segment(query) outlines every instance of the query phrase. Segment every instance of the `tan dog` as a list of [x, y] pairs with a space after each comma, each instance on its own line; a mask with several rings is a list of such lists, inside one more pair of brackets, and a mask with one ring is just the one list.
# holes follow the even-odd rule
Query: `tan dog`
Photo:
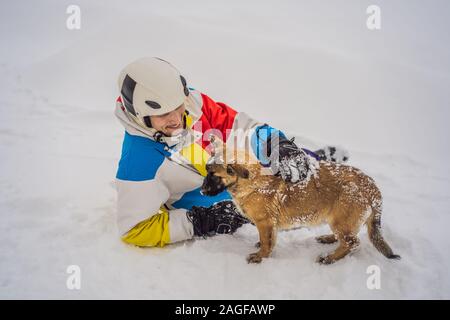
[[[213, 156], [207, 165], [207, 174], [202, 187], [202, 193], [213, 196], [227, 188], [241, 212], [255, 224], [259, 233], [259, 251], [251, 254], [247, 258], [248, 263], [258, 263], [270, 255], [276, 242], [277, 229], [288, 229], [300, 226], [311, 226], [328, 223], [333, 233], [316, 238], [318, 242], [327, 244], [339, 241], [339, 245], [335, 251], [325, 256], [318, 256], [317, 263], [330, 264], [344, 257], [355, 249], [359, 244], [358, 233], [363, 224], [367, 225], [369, 238], [376, 249], [389, 259], [399, 259], [382, 237], [380, 224], [382, 205], [382, 196], [373, 179], [354, 167], [316, 160], [308, 156], [309, 168], [308, 177], [303, 181], [295, 184], [287, 183], [279, 176], [263, 174], [264, 170], [259, 161], [249, 161], [250, 155], [246, 152], [239, 151], [240, 158], [236, 152], [224, 161], [215, 161]], [[222, 145], [221, 150], [226, 155], [226, 148]]]

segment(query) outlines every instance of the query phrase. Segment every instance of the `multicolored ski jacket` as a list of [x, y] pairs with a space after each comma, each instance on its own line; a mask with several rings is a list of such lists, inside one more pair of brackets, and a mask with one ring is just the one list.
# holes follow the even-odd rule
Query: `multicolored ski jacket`
[[186, 211], [195, 206], [203, 206], [208, 207], [219, 201], [231, 198], [227, 190], [213, 197], [200, 194], [200, 187], [206, 174], [205, 165], [210, 156], [209, 139], [206, 135], [214, 131], [222, 136], [225, 142], [232, 138], [239, 145], [243, 140], [244, 135], [251, 144], [251, 148], [262, 164], [269, 162], [260, 152], [262, 143], [266, 141], [269, 135], [276, 132], [284, 137], [284, 134], [266, 124], [256, 121], [243, 112], [237, 112], [226, 104], [213, 101], [210, 97], [191, 88], [185, 104], [185, 119], [186, 129], [183, 134], [175, 137], [167, 137], [156, 134], [154, 129], [145, 129], [137, 125], [127, 116], [120, 97], [117, 100], [115, 113], [125, 129], [121, 158], [119, 163], [116, 177], [117, 199], [117, 220], [122, 239], [126, 242], [140, 246], [159, 246], [192, 238], [193, 234], [192, 223], [186, 218]]

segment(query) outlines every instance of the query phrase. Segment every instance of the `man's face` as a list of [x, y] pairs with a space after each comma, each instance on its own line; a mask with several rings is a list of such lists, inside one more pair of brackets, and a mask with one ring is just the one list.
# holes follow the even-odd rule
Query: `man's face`
[[154, 129], [163, 133], [168, 136], [177, 135], [183, 128], [183, 117], [185, 110], [184, 103], [176, 109], [168, 113], [162, 115], [156, 116], [151, 116], [151, 122]]

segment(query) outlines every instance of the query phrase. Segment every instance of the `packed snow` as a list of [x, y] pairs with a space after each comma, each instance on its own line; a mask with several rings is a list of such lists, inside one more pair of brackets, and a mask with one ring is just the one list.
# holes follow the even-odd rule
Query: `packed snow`
[[[157, 1], [76, 1], [81, 10], [81, 30], [66, 29], [67, 8], [73, 2], [44, 0], [35, 5], [22, 0], [4, 3], [0, 15], [2, 49], [0, 53], [0, 218], [0, 298], [125, 299], [371, 299], [450, 298], [450, 236], [450, 176], [449, 171], [450, 61], [448, 1], [376, 1], [381, 10], [382, 30], [368, 30], [366, 8], [373, 3], [365, 0], [317, 1]], [[258, 265], [246, 264], [246, 255], [256, 250], [257, 231], [253, 225], [245, 225], [234, 234], [184, 242], [160, 248], [136, 248], [120, 242], [116, 227], [114, 182], [124, 131], [112, 113], [118, 93], [116, 81], [120, 68], [140, 56], [158, 56], [174, 63], [188, 80], [190, 86], [297, 137], [296, 142], [307, 149], [338, 144], [349, 150], [349, 162], [374, 178], [384, 195], [382, 226], [385, 238], [402, 260], [387, 260], [371, 245], [363, 227], [360, 250], [331, 266], [321, 266], [314, 261], [318, 255], [332, 250], [337, 246], [318, 244], [313, 237], [329, 232], [328, 227], [304, 228], [279, 233], [278, 242], [272, 257]], [[66, 286], [71, 264], [80, 267], [82, 288], [71, 290]], [[367, 282], [374, 264], [380, 268], [380, 289], [369, 289]]]

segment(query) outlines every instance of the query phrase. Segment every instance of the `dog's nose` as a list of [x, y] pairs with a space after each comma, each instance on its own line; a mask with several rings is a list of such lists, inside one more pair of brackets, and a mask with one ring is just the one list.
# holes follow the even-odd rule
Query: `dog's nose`
[[201, 187], [200, 192], [203, 195], [208, 195], [209, 189], [209, 188], [208, 184], [207, 179], [205, 179]]
[[208, 186], [209, 178], [210, 180], [209, 174], [207, 174], [203, 181], [201, 188], [202, 190], [206, 190]]

